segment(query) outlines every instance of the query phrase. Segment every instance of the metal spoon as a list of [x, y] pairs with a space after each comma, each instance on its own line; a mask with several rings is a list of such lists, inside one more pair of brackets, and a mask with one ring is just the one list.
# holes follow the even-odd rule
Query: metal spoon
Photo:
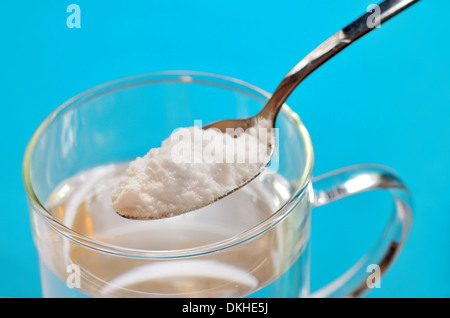
[[[269, 123], [270, 128], [274, 128], [276, 118], [282, 106], [294, 89], [311, 73], [339, 52], [361, 37], [419, 0], [385, 0], [375, 7], [374, 12], [370, 11], [366, 13], [344, 28], [335, 33], [307, 55], [287, 73], [265, 106], [259, 113], [252, 117], [243, 119], [227, 119], [211, 123], [203, 126], [203, 129], [215, 128], [225, 133], [227, 129], [241, 129], [246, 130], [250, 128], [255, 127], [263, 120]], [[272, 138], [268, 138], [268, 147], [270, 155], [267, 163], [262, 165], [260, 170], [243, 183], [242, 183], [232, 190], [219, 196], [212, 202], [205, 202], [204, 206], [210, 204], [225, 197], [239, 189], [257, 177], [269, 163], [274, 151], [275, 145]], [[179, 214], [191, 211], [192, 209], [184, 211], [177, 211]]]

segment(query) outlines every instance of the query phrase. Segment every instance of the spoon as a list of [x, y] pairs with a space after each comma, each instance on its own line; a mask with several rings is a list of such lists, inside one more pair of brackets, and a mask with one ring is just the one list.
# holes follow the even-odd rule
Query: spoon
[[[257, 115], [243, 119], [227, 119], [207, 124], [202, 127], [203, 130], [214, 128], [226, 133], [226, 129], [241, 129], [245, 131], [250, 128], [261, 128], [261, 123], [265, 123], [268, 127], [262, 127], [269, 129], [274, 129], [276, 118], [282, 106], [293, 91], [307, 76], [339, 52], [361, 37], [419, 0], [385, 0], [373, 9], [374, 12], [369, 11], [344, 28], [335, 33], [307, 55], [287, 73], [263, 109]], [[177, 211], [177, 215], [183, 213], [198, 209], [217, 201], [225, 197], [239, 189], [253, 180], [262, 172], [269, 163], [274, 152], [275, 146], [273, 138], [268, 138], [267, 145], [268, 153], [267, 162], [262, 162], [261, 168], [252, 175], [246, 180], [238, 185], [230, 191], [219, 195], [211, 202], [204, 202], [204, 206], [199, 206], [181, 211]], [[148, 219], [151, 217], [131, 216], [115, 211], [125, 217], [139, 219]]]

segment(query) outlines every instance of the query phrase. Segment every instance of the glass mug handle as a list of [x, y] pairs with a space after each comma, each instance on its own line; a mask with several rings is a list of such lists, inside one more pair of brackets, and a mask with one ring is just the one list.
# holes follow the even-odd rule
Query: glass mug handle
[[411, 196], [407, 188], [391, 169], [380, 165], [365, 164], [346, 167], [322, 175], [312, 180], [314, 190], [313, 207], [318, 207], [343, 198], [359, 193], [374, 190], [386, 190], [392, 195], [395, 205], [393, 213], [383, 233], [374, 247], [346, 272], [331, 283], [311, 294], [311, 297], [358, 297], [368, 289], [367, 280], [370, 274], [366, 271], [374, 264], [379, 266], [380, 274], [384, 273], [393, 262], [404, 244], [411, 228], [412, 218]]

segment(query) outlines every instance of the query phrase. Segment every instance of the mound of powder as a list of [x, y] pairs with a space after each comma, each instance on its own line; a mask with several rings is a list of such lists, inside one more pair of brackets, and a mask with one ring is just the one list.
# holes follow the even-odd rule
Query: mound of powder
[[246, 130], [222, 132], [216, 129], [210, 129], [204, 130], [196, 126], [178, 129], [163, 141], [160, 148], [153, 148], [145, 155], [130, 163], [125, 173], [112, 193], [113, 208], [121, 215], [128, 218], [147, 219], [155, 219], [169, 217], [197, 209], [213, 202], [240, 186], [260, 172], [266, 166], [270, 159], [270, 145], [273, 140], [273, 129], [267, 129], [267, 122], [263, 122], [256, 127]]

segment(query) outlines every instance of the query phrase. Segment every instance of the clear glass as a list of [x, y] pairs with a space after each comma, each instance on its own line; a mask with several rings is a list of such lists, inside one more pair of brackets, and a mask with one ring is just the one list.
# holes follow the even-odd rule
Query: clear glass
[[[397, 254], [405, 240], [410, 226], [411, 214], [408, 191], [394, 173], [383, 167], [351, 167], [312, 180], [314, 158], [310, 136], [298, 116], [285, 104], [276, 121], [277, 135], [276, 151], [271, 164], [261, 176], [228, 197], [200, 210], [164, 220], [140, 221], [121, 218], [112, 209], [110, 195], [127, 162], [145, 154], [151, 147], [156, 147], [177, 128], [207, 123], [226, 118], [241, 118], [254, 115], [262, 109], [270, 95], [257, 87], [233, 78], [197, 72], [178, 71], [145, 74], [122, 79], [101, 85], [72, 98], [57, 109], [44, 121], [33, 136], [26, 150], [23, 167], [24, 182], [27, 191], [33, 236], [39, 255], [43, 296], [49, 297], [294, 297], [360, 295], [366, 275], [365, 265], [375, 262], [386, 268]], [[309, 251], [310, 221], [312, 208], [352, 194], [380, 188], [389, 190], [394, 198], [396, 208], [383, 236], [373, 250], [338, 280], [315, 294], [311, 294], [309, 288]]]

